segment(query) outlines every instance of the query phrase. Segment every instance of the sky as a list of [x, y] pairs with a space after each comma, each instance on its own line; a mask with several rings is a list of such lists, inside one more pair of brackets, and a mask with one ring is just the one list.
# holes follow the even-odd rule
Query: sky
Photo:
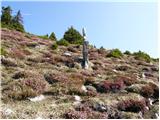
[[55, 33], [57, 38], [59, 39], [63, 37], [65, 31], [71, 26], [72, 26], [80, 32], [84, 26], [85, 27], [87, 36], [87, 40], [93, 45], [94, 45], [98, 48], [102, 46], [107, 49], [112, 49], [117, 48], [124, 52], [126, 50], [133, 52], [139, 51], [139, 50], [143, 51], [147, 53], [153, 57], [158, 57], [158, 14], [157, 12], [158, 6], [156, 2], [106, 2], [102, 1], [98, 2], [99, 1], [89, 2], [81, 2], [83, 1], [75, 2], [71, 1], [67, 2], [63, 1], [59, 2], [58, 1], [38, 2], [34, 1], [22, 2], [15, 1], [11, 2], [7, 1], [3, 1], [1, 6], [11, 6], [13, 15], [20, 9], [23, 16], [24, 26], [26, 31], [38, 35], [42, 35], [49, 34], [53, 31]]

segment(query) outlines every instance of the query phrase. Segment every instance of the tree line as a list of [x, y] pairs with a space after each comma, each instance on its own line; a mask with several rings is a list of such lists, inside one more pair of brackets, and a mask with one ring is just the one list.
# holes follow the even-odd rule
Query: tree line
[[[8, 7], [2, 7], [1, 24], [2, 28], [4, 28], [13, 29], [21, 32], [25, 32], [24, 26], [23, 25], [23, 18], [20, 10], [18, 11], [16, 15], [12, 16], [12, 10], [10, 6], [6, 6]], [[61, 45], [64, 44], [64, 45], [71, 44], [82, 44], [84, 40], [83, 36], [82, 36], [78, 30], [77, 30], [72, 26], [64, 33], [63, 38], [58, 41], [57, 40], [56, 36], [54, 32], [51, 33], [50, 36], [48, 34], [43, 36], [38, 36], [44, 39], [48, 39], [53, 40], [58, 42], [56, 43]]]
[[13, 29], [14, 29], [21, 32], [25, 32], [23, 24], [23, 20], [22, 15], [20, 9], [15, 16], [12, 16], [12, 10], [10, 6], [6, 6], [8, 7], [2, 7], [1, 23], [1, 26], [6, 28]]

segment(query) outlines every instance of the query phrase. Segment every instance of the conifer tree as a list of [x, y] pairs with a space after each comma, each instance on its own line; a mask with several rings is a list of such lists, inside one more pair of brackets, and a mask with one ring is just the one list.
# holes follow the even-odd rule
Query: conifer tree
[[49, 39], [57, 41], [57, 39], [54, 32], [52, 32], [49, 37]]
[[63, 38], [67, 41], [72, 44], [82, 44], [84, 40], [83, 36], [75, 29], [74, 29], [72, 25], [65, 33]]
[[10, 24], [12, 20], [12, 16], [11, 15], [12, 11], [10, 7], [11, 6], [6, 6], [8, 7], [2, 7], [2, 11], [1, 20], [2, 24], [7, 25], [9, 25]]

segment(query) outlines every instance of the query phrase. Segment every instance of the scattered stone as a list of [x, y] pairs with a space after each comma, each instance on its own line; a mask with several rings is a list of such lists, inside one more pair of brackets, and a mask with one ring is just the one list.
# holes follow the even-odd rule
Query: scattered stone
[[81, 101], [81, 97], [77, 95], [74, 96], [74, 97], [76, 101]]
[[9, 115], [13, 113], [13, 111], [9, 108], [5, 108], [3, 111], [4, 115], [8, 116]]
[[81, 88], [84, 92], [87, 92], [87, 90], [85, 86], [83, 84]]
[[92, 86], [88, 85], [87, 84], [86, 89], [89, 91], [97, 92], [96, 88]]
[[33, 98], [27, 98], [31, 101], [34, 102], [41, 101], [45, 99], [45, 96], [43, 95], [39, 95], [41, 96], [37, 96]]
[[67, 52], [66, 51], [63, 55], [71, 57], [72, 56], [71, 53]]

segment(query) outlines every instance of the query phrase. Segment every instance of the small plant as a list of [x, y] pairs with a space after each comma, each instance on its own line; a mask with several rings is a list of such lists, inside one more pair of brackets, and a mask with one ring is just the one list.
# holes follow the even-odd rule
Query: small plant
[[143, 100], [138, 100], [128, 99], [130, 100], [125, 100], [118, 103], [117, 105], [119, 110], [123, 111], [132, 112], [137, 112], [142, 111], [143, 112], [147, 109], [145, 108], [146, 106], [146, 102]]
[[57, 39], [54, 32], [52, 32], [49, 37], [49, 39], [56, 41], [57, 41]]
[[122, 89], [124, 86], [124, 82], [122, 81], [114, 81], [116, 82], [110, 81], [106, 81], [104, 82], [100, 85], [96, 86], [98, 87], [98, 91], [104, 93], [109, 92], [110, 91], [115, 92]]
[[137, 51], [139, 52], [135, 52], [132, 54], [136, 57], [134, 58], [140, 60], [145, 60], [146, 62], [150, 62], [151, 60], [150, 56], [146, 53], [141, 51]]
[[11, 53], [10, 53], [12, 57], [22, 59], [26, 58], [25, 57], [25, 55], [23, 51], [19, 49], [16, 48], [12, 48]]
[[112, 57], [119, 58], [123, 56], [123, 55], [119, 49], [115, 49], [111, 51], [107, 56], [108, 57]]
[[58, 45], [67, 46], [69, 45], [69, 42], [62, 38], [61, 40], [57, 41], [57, 43]]
[[52, 49], [55, 50], [58, 48], [57, 42], [56, 44], [55, 42], [52, 46]]
[[131, 55], [131, 52], [127, 50], [124, 52], [124, 54], [129, 55]]
[[1, 48], [0, 55], [4, 55], [4, 57], [7, 53], [7, 52], [2, 46]]
[[5, 98], [7, 99], [8, 98], [20, 100], [25, 99], [28, 97], [32, 97], [36, 96], [36, 95], [35, 91], [31, 88], [25, 85], [21, 82], [19, 81], [14, 81], [16, 82], [12, 82], [2, 90]]
[[149, 97], [153, 96], [154, 91], [152, 87], [148, 85], [144, 86], [141, 88], [140, 94], [145, 97], [149, 98]]
[[36, 94], [40, 94], [44, 92], [45, 92], [46, 88], [47, 90], [47, 85], [46, 81], [37, 77], [38, 78], [28, 78], [22, 81], [23, 84], [29, 87], [34, 90], [34, 91]]
[[157, 99], [158, 97], [159, 99], [159, 87], [153, 83], [150, 82], [149, 85], [153, 90], [154, 92], [153, 93], [153, 97]]
[[48, 36], [48, 34], [44, 35], [37, 36], [40, 38], [45, 39], [49, 39]]

